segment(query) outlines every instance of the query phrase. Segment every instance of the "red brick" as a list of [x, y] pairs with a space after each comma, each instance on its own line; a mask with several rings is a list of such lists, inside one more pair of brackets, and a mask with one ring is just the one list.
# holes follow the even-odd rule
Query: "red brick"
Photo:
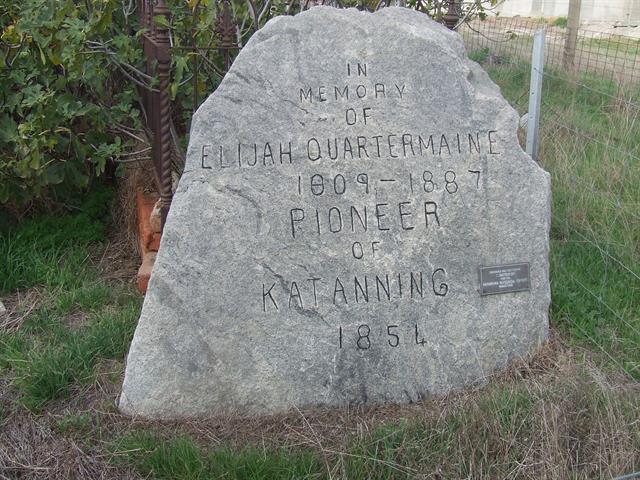
[[146, 248], [148, 252], [157, 252], [159, 249], [160, 241], [161, 237], [160, 233], [153, 233], [151, 237], [149, 239], [149, 243], [148, 243]]
[[157, 195], [153, 195], [145, 194], [142, 188], [138, 188], [136, 192], [136, 198], [138, 221], [139, 239], [142, 259], [142, 263], [137, 274], [137, 285], [141, 293], [146, 293], [155, 260], [156, 254], [159, 248], [161, 234], [154, 231], [154, 226], [152, 226], [151, 216], [158, 199]]
[[149, 281], [151, 276], [156, 256], [156, 252], [149, 252], [143, 255], [143, 260], [137, 274], [137, 285], [140, 292], [144, 294], [147, 290]]
[[152, 242], [154, 233], [150, 220], [151, 214], [157, 201], [158, 197], [154, 195], [149, 195], [145, 194], [142, 188], [138, 188], [136, 194], [138, 218], [139, 238], [142, 255], [148, 252], [148, 247]]

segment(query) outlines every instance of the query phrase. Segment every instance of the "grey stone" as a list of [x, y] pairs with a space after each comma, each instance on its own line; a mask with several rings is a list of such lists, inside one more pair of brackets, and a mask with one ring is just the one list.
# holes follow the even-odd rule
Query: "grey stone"
[[4, 315], [7, 311], [5, 306], [4, 305], [2, 301], [0, 301], [0, 316]]
[[[169, 418], [276, 411], [313, 405], [333, 406], [357, 403], [412, 402], [481, 381], [516, 358], [534, 351], [548, 336], [550, 177], [522, 151], [517, 138], [518, 116], [481, 68], [467, 58], [461, 38], [418, 12], [391, 7], [374, 14], [319, 6], [294, 17], [276, 17], [252, 37], [217, 90], [201, 105], [193, 120], [185, 170], [174, 197], [137, 330], [129, 353], [120, 404], [122, 412], [146, 417]], [[479, 292], [479, 267], [529, 263], [530, 290], [483, 296]]]

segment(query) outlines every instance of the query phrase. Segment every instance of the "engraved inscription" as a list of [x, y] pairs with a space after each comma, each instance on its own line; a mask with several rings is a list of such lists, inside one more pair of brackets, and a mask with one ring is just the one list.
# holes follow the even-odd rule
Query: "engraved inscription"
[[395, 324], [388, 324], [377, 327], [367, 324], [361, 324], [356, 327], [351, 329], [345, 326], [340, 325], [337, 330], [337, 346], [339, 349], [348, 348], [359, 350], [368, 350], [374, 348], [423, 348], [427, 343], [425, 339], [422, 335], [425, 327], [416, 323], [403, 325]]
[[436, 268], [432, 272], [414, 271], [408, 272], [346, 275], [324, 278], [315, 276], [282, 282], [276, 277], [261, 284], [262, 294], [261, 304], [263, 312], [279, 310], [283, 308], [292, 309], [317, 308], [324, 307], [323, 303], [334, 305], [356, 305], [361, 304], [421, 300], [432, 295], [434, 298], [447, 296], [450, 289], [445, 268]]
[[[425, 160], [465, 156], [498, 155], [499, 134], [496, 130], [472, 132], [441, 132], [429, 133], [405, 132], [383, 133], [376, 135], [364, 135], [320, 138], [312, 136], [302, 141], [290, 139], [276, 139], [265, 142], [244, 143], [240, 142], [229, 142], [217, 144], [205, 144], [200, 146], [201, 168], [206, 169], [278, 168], [294, 164], [301, 166], [309, 162], [318, 165], [354, 160], [386, 161], [392, 159], [424, 158]], [[358, 118], [364, 126], [372, 117], [371, 109], [365, 107], [359, 111], [349, 108], [344, 115], [344, 126], [352, 126]]]
[[[393, 254], [386, 239], [418, 241], [422, 238], [435, 237], [448, 227], [447, 204], [461, 197], [470, 202], [487, 186], [485, 159], [500, 152], [501, 134], [495, 130], [473, 131], [376, 131], [376, 119], [414, 101], [414, 87], [401, 79], [386, 82], [375, 78], [375, 63], [351, 59], [344, 62], [344, 81], [333, 84], [303, 84], [290, 93], [290, 102], [299, 106], [301, 112], [319, 108], [319, 120], [334, 122], [337, 134], [331, 136], [309, 133], [299, 137], [262, 139], [248, 142], [229, 139], [199, 146], [200, 166], [210, 174], [231, 169], [268, 169], [276, 168], [288, 172], [280, 186], [291, 200], [284, 210], [276, 211], [279, 234], [284, 234], [289, 242], [302, 245], [320, 241], [338, 245], [346, 260], [355, 261], [354, 267]], [[275, 274], [268, 269], [255, 287], [260, 308], [265, 315], [290, 311], [322, 312], [330, 308], [355, 308], [369, 304], [411, 301], [440, 301], [455, 291], [455, 280], [448, 278], [445, 265], [432, 266], [428, 269], [408, 264], [403, 272], [375, 271], [353, 271], [330, 276], [317, 274], [307, 266], [308, 276], [297, 278], [287, 272]], [[391, 323], [385, 324], [337, 325], [339, 348], [354, 347], [362, 351], [378, 347], [424, 346], [426, 325]], [[390, 166], [381, 174], [380, 165]]]

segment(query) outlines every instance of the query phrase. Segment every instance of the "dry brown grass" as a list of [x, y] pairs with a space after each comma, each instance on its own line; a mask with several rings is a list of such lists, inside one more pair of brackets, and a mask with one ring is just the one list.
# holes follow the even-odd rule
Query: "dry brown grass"
[[113, 227], [111, 230], [111, 235], [112, 239], [117, 239], [122, 242], [127, 251], [134, 252], [140, 254], [139, 247], [137, 214], [136, 201], [136, 192], [137, 188], [141, 188], [146, 192], [151, 192], [155, 191], [153, 172], [153, 164], [149, 161], [130, 163], [123, 165], [123, 175], [117, 180], [116, 191], [116, 198], [112, 212]]
[[5, 315], [0, 315], [0, 331], [5, 330], [18, 329], [33, 310], [42, 302], [43, 294], [41, 290], [37, 288], [33, 288], [25, 292], [16, 292], [4, 297], [2, 301], [6, 309]]
[[[354, 462], [361, 478], [375, 477], [381, 462], [390, 463], [400, 476], [379, 478], [457, 478], [461, 472], [469, 472], [468, 478], [608, 478], [640, 468], [640, 422], [636, 408], [640, 408], [640, 386], [617, 374], [601, 370], [589, 358], [589, 352], [573, 349], [556, 336], [534, 356], [514, 363], [509, 370], [492, 378], [484, 385], [410, 405], [362, 406], [334, 409], [318, 408], [292, 411], [278, 415], [217, 417], [201, 421], [155, 422], [123, 417], [115, 408], [123, 367], [122, 362], [108, 362], [102, 365], [94, 383], [89, 386], [75, 389], [70, 399], [51, 403], [43, 415], [34, 415], [19, 407], [5, 378], [2, 399], [6, 414], [0, 429], [0, 475], [21, 478], [139, 478], [126, 461], [134, 453], [118, 447], [118, 439], [140, 432], [153, 432], [161, 443], [183, 435], [192, 438], [203, 451], [225, 446], [240, 451], [250, 445], [259, 449], [316, 452], [325, 467], [320, 478], [353, 478]], [[391, 448], [391, 459], [382, 454]]]

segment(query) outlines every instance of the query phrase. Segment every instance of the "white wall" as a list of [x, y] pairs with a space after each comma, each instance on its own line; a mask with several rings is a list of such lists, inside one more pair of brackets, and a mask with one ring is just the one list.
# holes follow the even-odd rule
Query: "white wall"
[[[635, 21], [640, 20], [640, 0], [582, 0], [581, 17], [581, 22], [613, 22], [618, 21], [625, 22], [630, 20]], [[506, 0], [498, 9], [501, 16], [513, 16], [517, 15], [531, 17], [550, 17], [567, 16], [569, 0]]]

